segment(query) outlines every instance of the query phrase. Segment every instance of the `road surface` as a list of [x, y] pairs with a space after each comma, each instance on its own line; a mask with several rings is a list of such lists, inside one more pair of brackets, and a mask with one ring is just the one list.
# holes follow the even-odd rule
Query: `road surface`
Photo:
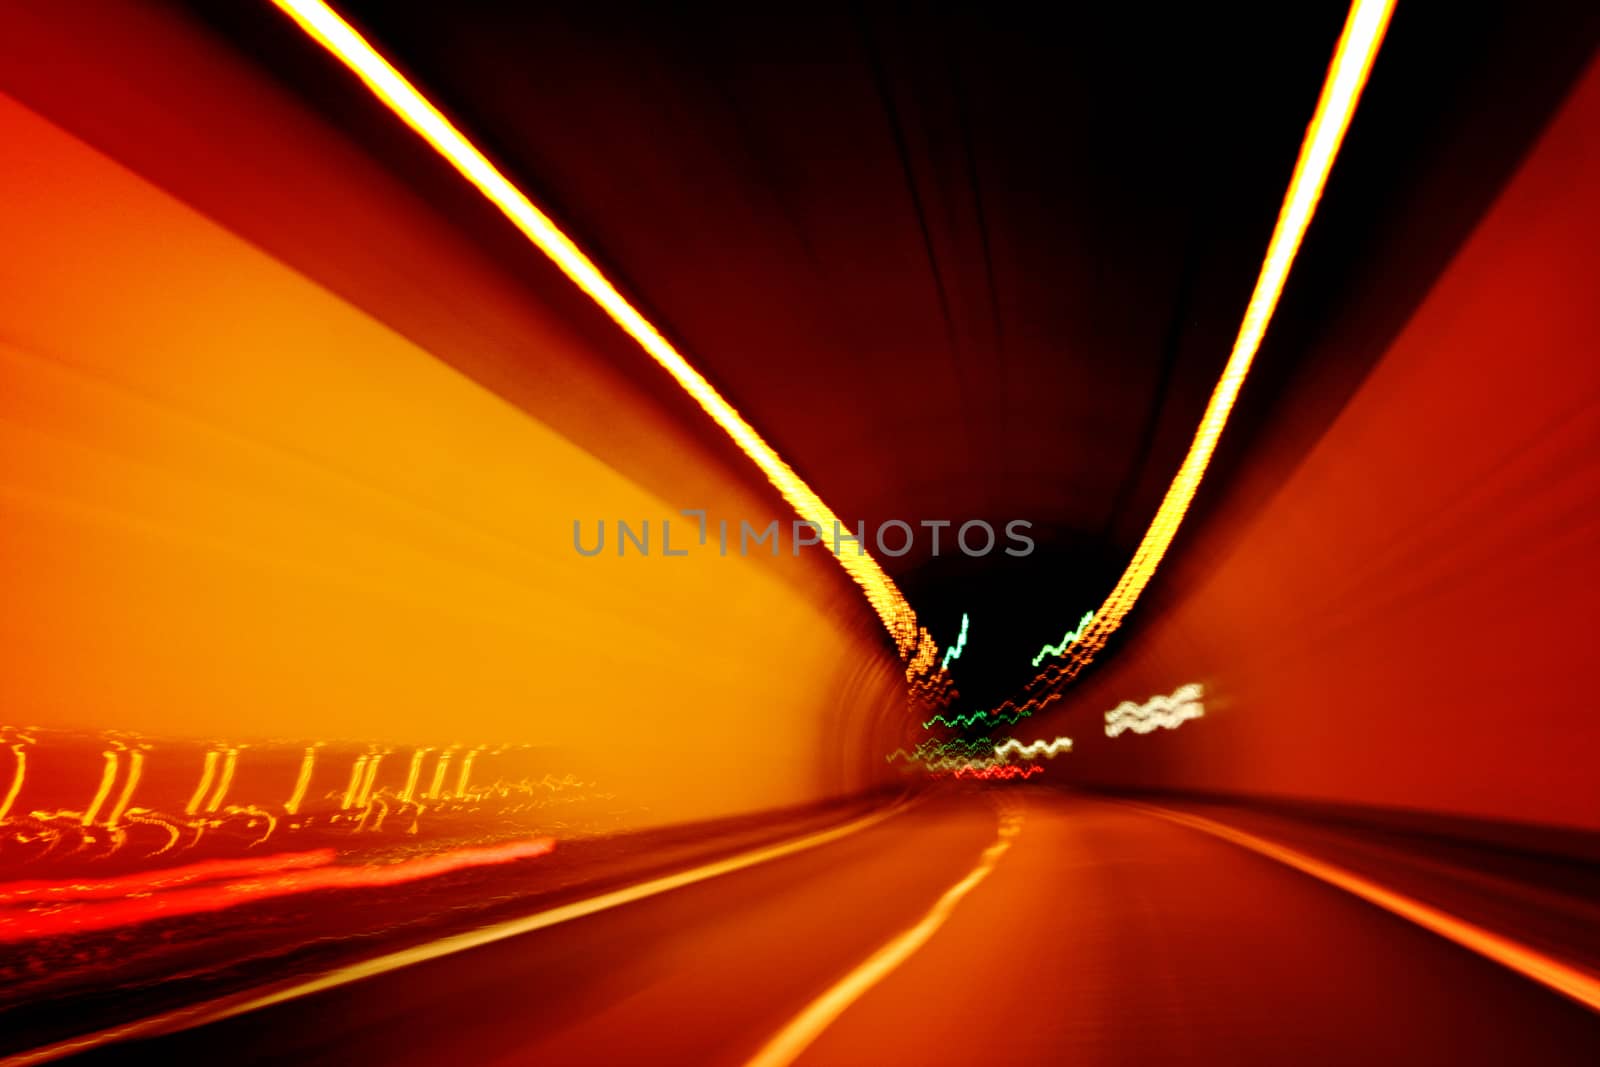
[[1293, 869], [1214, 837], [1119, 803], [1019, 788], [941, 794], [831, 843], [518, 937], [441, 957], [180, 1033], [97, 1048], [74, 1061], [246, 1064], [739, 1064], [759, 1055], [805, 1064], [1600, 1063], [1600, 1016], [1423, 929]]

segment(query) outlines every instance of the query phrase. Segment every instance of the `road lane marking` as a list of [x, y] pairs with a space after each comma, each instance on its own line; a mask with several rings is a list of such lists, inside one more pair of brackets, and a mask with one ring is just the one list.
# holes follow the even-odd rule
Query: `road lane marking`
[[805, 1008], [747, 1062], [747, 1067], [786, 1067], [797, 1059], [819, 1036], [853, 1004], [924, 946], [948, 919], [960, 901], [989, 876], [1021, 830], [1022, 817], [1018, 808], [1002, 811], [997, 839], [983, 852], [977, 865], [960, 881], [948, 889], [918, 923], [895, 937]]
[[0, 1067], [29, 1067], [121, 1041], [159, 1036], [213, 1023], [365, 979], [575, 920], [831, 843], [870, 828], [906, 810], [915, 801], [904, 801], [836, 827], [757, 849], [590, 898], [354, 963], [311, 977], [266, 985], [0, 1058]]
[[1244, 847], [1348, 892], [1535, 981], [1595, 1011], [1600, 1012], [1600, 977], [1572, 966], [1511, 939], [1454, 916], [1434, 906], [1386, 888], [1358, 874], [1206, 818], [1126, 800], [1127, 805]]

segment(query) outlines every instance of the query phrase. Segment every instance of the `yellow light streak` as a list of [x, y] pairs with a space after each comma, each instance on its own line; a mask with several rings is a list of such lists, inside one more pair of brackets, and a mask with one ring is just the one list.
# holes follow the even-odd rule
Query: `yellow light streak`
[[196, 814], [202, 802], [212, 783], [216, 770], [218, 754], [214, 749], [205, 753], [201, 778], [193, 794], [185, 807], [185, 814], [190, 815]]
[[263, 819], [267, 827], [265, 834], [249, 843], [249, 847], [256, 847], [267, 841], [273, 834], [277, 827], [277, 818], [265, 809], [252, 805], [231, 805], [226, 808], [224, 813], [231, 815], [244, 815], [250, 817]]
[[455, 794], [457, 798], [465, 797], [467, 793], [471, 769], [477, 755], [484, 746], [479, 746], [466, 753], [457, 780]]
[[119, 763], [118, 754], [113, 750], [106, 750], [103, 754], [105, 762], [100, 783], [92, 800], [81, 816], [81, 825], [86, 828], [92, 825], [99, 810], [109, 795], [116, 777]]
[[359, 807], [366, 807], [370, 796], [379, 766], [384, 754], [375, 754], [369, 761], [358, 793], [353, 805]]
[[0, 803], [0, 822], [4, 822], [21, 792], [26, 776], [27, 762], [25, 746], [20, 743], [9, 746], [15, 758], [15, 765], [12, 782], [4, 798]]
[[363, 755], [356, 759], [352, 767], [349, 781], [341, 803], [341, 810], [347, 810], [352, 807], [358, 790], [363, 779], [363, 772], [368, 761], [369, 756]]
[[106, 828], [113, 830], [117, 829], [121, 818], [131, 802], [142, 773], [143, 753], [134, 749], [130, 754], [130, 765], [127, 779], [116, 803], [106, 821]]
[[231, 785], [238, 758], [238, 748], [229, 748], [226, 752], [220, 777], [216, 790], [206, 806], [206, 812], [217, 812], [223, 801]]
[[1352, 5], [1300, 153], [1258, 278], [1226, 367], [1213, 392], [1187, 454], [1125, 573], [1096, 614], [1088, 631], [1080, 636], [1055, 683], [1061, 684], [1075, 676], [1104, 645], [1150, 581], [1172, 541], [1203, 476], [1276, 307], [1290, 269], [1319, 200], [1389, 22], [1395, 0], [1357, 0]]
[[366, 829], [366, 821], [376, 809], [378, 814], [371, 828], [373, 832], [381, 831], [381, 826], [389, 811], [389, 804], [380, 796], [373, 796], [366, 805], [355, 829], [359, 833]]
[[411, 803], [420, 775], [422, 765], [426, 753], [433, 750], [429, 747], [423, 747], [415, 750], [412, 756], [405, 785], [398, 798], [401, 803]]
[[167, 843], [144, 855], [146, 859], [163, 854], [174, 848], [181, 838], [181, 832], [178, 826], [166, 820], [157, 817], [146, 809], [140, 808], [133, 808], [128, 810], [125, 817], [129, 823], [159, 826], [168, 833]]
[[[503, 213], [510, 221], [687, 391], [696, 402], [763, 472], [797, 514], [829, 535], [840, 521], [818, 496], [653, 325], [623, 297], [592, 261], [449, 121], [426, 98], [323, 0], [272, 0], [310, 36], [354, 73], [394, 114], [422, 137]], [[897, 587], [869, 553], [852, 553], [842, 542], [836, 552], [830, 536], [823, 541], [866, 596], [905, 658], [918, 651], [919, 637], [914, 614]]]
[[446, 775], [453, 753], [453, 749], [448, 749], [440, 754], [436, 763], [435, 770], [429, 790], [424, 795], [425, 799], [436, 799], [440, 797]]
[[306, 747], [292, 794], [284, 805], [285, 812], [290, 815], [297, 814], [299, 807], [303, 800], [310, 783], [314, 767], [316, 745]]

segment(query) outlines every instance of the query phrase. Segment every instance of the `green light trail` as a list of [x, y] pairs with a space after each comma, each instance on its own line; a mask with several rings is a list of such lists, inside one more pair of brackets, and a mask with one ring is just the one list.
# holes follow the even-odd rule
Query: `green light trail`
[[1077, 629], [1068, 631], [1059, 645], [1052, 645], [1046, 644], [1032, 660], [1032, 664], [1036, 669], [1047, 656], [1061, 656], [1071, 644], [1078, 640], [1093, 620], [1094, 612], [1087, 612], [1079, 621]]
[[968, 629], [968, 616], [964, 613], [962, 619], [960, 632], [956, 643], [947, 650], [941, 664], [941, 671], [946, 671], [953, 660], [960, 657], [965, 647]]

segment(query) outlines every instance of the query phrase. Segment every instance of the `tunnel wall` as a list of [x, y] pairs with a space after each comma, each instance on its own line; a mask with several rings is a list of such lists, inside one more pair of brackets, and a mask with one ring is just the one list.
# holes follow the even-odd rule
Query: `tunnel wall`
[[[1051, 769], [1058, 777], [1103, 785], [1204, 791], [1377, 806], [1600, 831], [1600, 777], [1591, 757], [1600, 745], [1600, 708], [1593, 694], [1600, 531], [1600, 305], [1593, 290], [1600, 250], [1600, 71], [1597, 65], [1581, 80], [1525, 161], [1337, 420], [1264, 505], [1249, 515], [1223, 507], [1193, 543], [1204, 570], [1173, 560], [1152, 598], [1137, 608], [1124, 644], [1069, 691], [1064, 705], [1026, 736], [1071, 735], [1075, 754]], [[1204, 685], [1204, 716], [1175, 728], [1105, 737], [1103, 713], [1126, 701], [1142, 702], [1190, 683]]]
[[[549, 772], [599, 783], [593, 803], [615, 828], [654, 825], [810, 802], [875, 785], [904, 709], [900, 669], [875, 618], [826, 553], [726, 555], [698, 545], [686, 506], [756, 526], [791, 517], [757, 477], [735, 477], [694, 428], [586, 366], [582, 334], [516, 333], [513, 351], [478, 320], [442, 313], [433, 328], [459, 350], [495, 350], [508, 374], [550, 360], [575, 372], [531, 397], [552, 412], [548, 420], [512, 403], [391, 326], [9, 97], [0, 96], [0, 293], [0, 584], [5, 592], [0, 724], [44, 731], [85, 731], [153, 744], [141, 790], [150, 795], [164, 751], [178, 745], [186, 762], [172, 796], [187, 795], [204, 742], [243, 746], [238, 795], [260, 750], [322, 743], [323, 761], [382, 749], [386, 776], [403, 776], [410, 751], [535, 746]], [[48, 755], [35, 751], [16, 811], [90, 801], [100, 764], [91, 750], [68, 782], [50, 780]], [[616, 520], [651, 524], [651, 555], [617, 556]], [[574, 550], [574, 522], [592, 546], [597, 522], [608, 526], [605, 552], [588, 559]], [[267, 797], [229, 795], [230, 803], [279, 804], [293, 780], [293, 760]], [[413, 273], [433, 271], [429, 230], [416, 223]], [[639, 354], [636, 373], [669, 392], [666, 376]], [[688, 555], [663, 556], [662, 520]], [[336, 796], [345, 783], [342, 765], [317, 786]], [[337, 234], [342, 216], [322, 205], [326, 233]], [[249, 213], [249, 190], [233, 190], [237, 210]], [[410, 218], [391, 212], [385, 223], [404, 231]], [[607, 440], [586, 448], [582, 428]], [[374, 254], [374, 273], [395, 265]]]

